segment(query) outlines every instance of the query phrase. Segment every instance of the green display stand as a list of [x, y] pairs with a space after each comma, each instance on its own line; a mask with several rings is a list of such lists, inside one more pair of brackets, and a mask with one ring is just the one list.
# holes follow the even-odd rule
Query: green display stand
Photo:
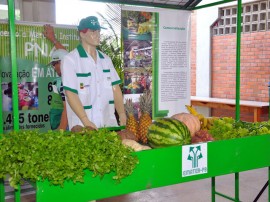
[[51, 186], [48, 181], [40, 182], [36, 182], [36, 202], [57, 202], [62, 201], [69, 202], [83, 202], [98, 199], [106, 198], [138, 191], [197, 180], [255, 169], [266, 167], [270, 167], [270, 135], [263, 135], [238, 139], [212, 142], [207, 143], [208, 151], [208, 173], [186, 177], [182, 177], [182, 146], [159, 149], [155, 149], [138, 152], [136, 153], [140, 162], [134, 171], [133, 174], [122, 180], [122, 183], [116, 183], [112, 178], [113, 174], [106, 175], [103, 179], [97, 178], [92, 178], [92, 172], [85, 171], [84, 183], [73, 184], [72, 182], [65, 182], [64, 187], [56, 186]]

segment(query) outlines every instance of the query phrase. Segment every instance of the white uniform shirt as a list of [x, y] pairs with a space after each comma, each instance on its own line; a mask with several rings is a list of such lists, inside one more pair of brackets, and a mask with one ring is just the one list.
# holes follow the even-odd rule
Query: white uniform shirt
[[[115, 112], [114, 103], [113, 91], [112, 86], [122, 83], [113, 65], [111, 60], [108, 56], [101, 52], [97, 51], [97, 61], [96, 64], [92, 57], [87, 54], [81, 44], [78, 47], [65, 56], [62, 62], [61, 68], [64, 90], [68, 90], [74, 93], [78, 94], [83, 106], [90, 121], [92, 121], [98, 128], [103, 127], [113, 126], [117, 126], [117, 123], [114, 112]], [[67, 109], [67, 113], [69, 128], [71, 128], [76, 125], [84, 126], [80, 120], [67, 103], [66, 105]]]

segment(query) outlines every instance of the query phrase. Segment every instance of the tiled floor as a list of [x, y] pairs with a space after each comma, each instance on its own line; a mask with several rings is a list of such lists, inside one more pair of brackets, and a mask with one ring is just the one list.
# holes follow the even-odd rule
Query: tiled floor
[[[191, 182], [163, 187], [129, 194], [112, 198], [99, 200], [96, 202], [166, 202], [211, 202], [211, 179], [205, 179], [203, 180], [195, 181]], [[243, 202], [253, 202], [255, 198], [264, 185], [268, 179], [268, 168], [264, 168], [260, 169], [254, 170], [240, 173], [240, 200]], [[233, 197], [234, 193], [234, 175], [232, 174], [230, 175], [221, 176], [216, 178], [216, 189], [217, 191], [230, 196]], [[268, 194], [268, 186], [258, 201], [259, 202], [270, 202]], [[35, 202], [35, 195], [29, 195], [27, 196], [23, 196], [21, 202]], [[225, 199], [216, 195], [216, 202], [228, 202], [231, 200]], [[6, 202], [12, 202], [15, 200], [11, 198], [6, 200]]]

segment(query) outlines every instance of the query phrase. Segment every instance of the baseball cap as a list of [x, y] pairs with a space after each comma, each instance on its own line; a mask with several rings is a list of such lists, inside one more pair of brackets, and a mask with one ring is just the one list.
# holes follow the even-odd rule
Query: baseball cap
[[62, 49], [58, 49], [56, 50], [52, 53], [51, 58], [50, 64], [53, 62], [62, 60], [64, 57], [64, 56], [68, 54], [68, 52], [66, 50]]
[[78, 30], [80, 31], [86, 29], [96, 30], [105, 29], [104, 27], [101, 27], [97, 17], [93, 16], [91, 16], [81, 19], [80, 24], [79, 22]]

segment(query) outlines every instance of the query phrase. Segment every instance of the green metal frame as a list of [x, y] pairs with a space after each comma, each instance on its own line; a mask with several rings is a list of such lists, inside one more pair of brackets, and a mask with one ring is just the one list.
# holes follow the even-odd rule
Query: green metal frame
[[[73, 198], [69, 194], [77, 195], [77, 194], [85, 196], [89, 200], [118, 195], [151, 188], [202, 179], [212, 177], [212, 201], [215, 201], [215, 195], [217, 194], [231, 200], [239, 201], [239, 173], [237, 172], [264, 167], [269, 167], [269, 179], [270, 177], [270, 162], [268, 154], [270, 153], [269, 145], [270, 135], [257, 137], [248, 138], [208, 143], [209, 160], [208, 164], [209, 168], [208, 174], [201, 175], [183, 178], [180, 177], [181, 169], [181, 163], [179, 159], [181, 156], [181, 147], [176, 147], [140, 152], [138, 154], [141, 163], [135, 171], [134, 174], [127, 178], [121, 183], [117, 185], [112, 183], [110, 179], [111, 175], [106, 176], [102, 181], [94, 178], [88, 184], [87, 180], [91, 174], [87, 170], [86, 183], [74, 185], [70, 182], [66, 183], [64, 188], [49, 186], [49, 182], [37, 182], [37, 201], [54, 201], [56, 197], [59, 202], [59, 197], [64, 198], [68, 201]], [[13, 115], [14, 131], [19, 129], [17, 77], [16, 47], [15, 28], [15, 23], [14, 0], [8, 0], [10, 35], [12, 71], [13, 105]], [[132, 2], [124, 0], [94, 0], [95, 2], [114, 3], [133, 5], [156, 7], [185, 10], [195, 10], [213, 6], [234, 1], [235, 0], [224, 0], [201, 6], [195, 7], [201, 0], [188, 1], [186, 6], [166, 5], [143, 2]], [[237, 13], [237, 39], [236, 74], [236, 119], [240, 120], [240, 56], [241, 50], [240, 46], [241, 40], [241, 12]], [[224, 175], [224, 174], [235, 173], [235, 199], [215, 191], [215, 176]], [[0, 180], [0, 202], [4, 202], [4, 179]], [[15, 201], [20, 201], [20, 187], [15, 192]], [[215, 155], [217, 152], [221, 155], [219, 157], [223, 162], [217, 162]], [[170, 156], [172, 164], [163, 165], [163, 162], [167, 162], [168, 157]], [[242, 1], [238, 0], [238, 11], [241, 10]], [[250, 159], [252, 156], [256, 158], [256, 162], [251, 162]], [[227, 151], [224, 155], [219, 151]], [[3, 124], [0, 129], [3, 130]], [[262, 152], [262, 148], [266, 150]], [[155, 156], [159, 156], [158, 160]], [[270, 194], [270, 187], [268, 193]], [[251, 151], [249, 148], [253, 148]], [[85, 192], [85, 194], [80, 193]]]
[[[80, 202], [111, 197], [148, 189], [188, 182], [218, 176], [270, 166], [270, 160], [269, 156], [270, 150], [269, 144], [270, 140], [270, 135], [264, 135], [262, 136], [250, 137], [221, 141], [217, 141], [206, 143], [208, 148], [208, 173], [186, 177], [182, 177], [182, 146], [180, 146], [136, 152], [140, 162], [132, 174], [126, 178], [120, 183], [117, 183], [112, 179], [113, 173], [107, 174], [103, 179], [97, 178], [92, 178], [92, 173], [87, 170], [85, 172], [84, 183], [73, 184], [73, 182], [65, 182], [64, 187], [56, 186], [51, 186], [48, 180], [42, 182], [40, 181], [36, 183], [36, 202], [56, 202], [60, 201], [71, 202], [75, 201]], [[215, 196], [213, 193], [211, 201], [215, 202]], [[240, 200], [236, 198], [228, 197], [236, 201]], [[256, 159], [256, 161], [251, 161], [251, 159]]]
[[[185, 5], [177, 5], [165, 4], [150, 2], [145, 2], [133, 0], [134, 1], [124, 0], [82, 0], [85, 1], [90, 1], [106, 3], [112, 3], [128, 5], [139, 6], [155, 7], [160, 8], [176, 9], [179, 10], [192, 10], [197, 4], [201, 2], [201, 0], [192, 0], [188, 1]], [[189, 6], [189, 5], [193, 5], [194, 6]], [[194, 2], [196, 3], [191, 3]]]

